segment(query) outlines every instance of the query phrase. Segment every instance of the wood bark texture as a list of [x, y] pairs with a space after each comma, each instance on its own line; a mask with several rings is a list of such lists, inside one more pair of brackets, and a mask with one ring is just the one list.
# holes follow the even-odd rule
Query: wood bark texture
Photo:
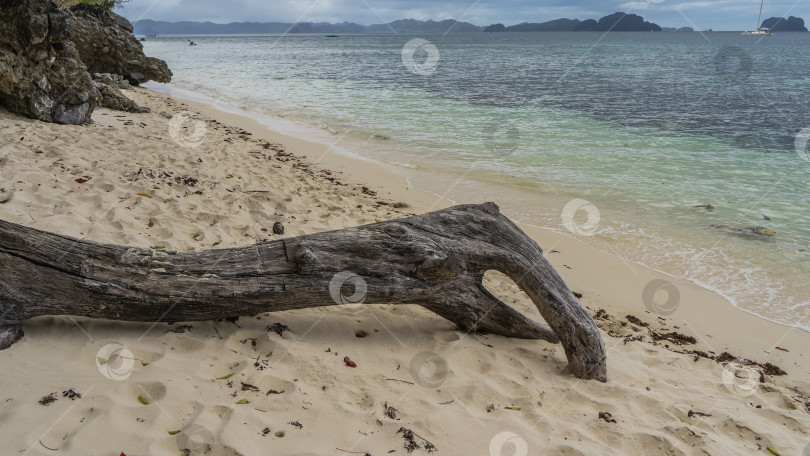
[[[23, 336], [21, 323], [30, 318], [47, 315], [67, 315], [116, 320], [152, 322], [182, 322], [221, 319], [277, 311], [333, 305], [386, 304], [418, 304], [457, 324], [461, 330], [487, 332], [504, 336], [560, 342], [564, 348], [571, 373], [579, 378], [606, 381], [606, 350], [596, 324], [544, 256], [541, 248], [491, 203], [479, 205], [461, 205], [439, 211], [357, 227], [278, 240], [246, 247], [186, 253], [103, 244], [49, 233], [0, 220], [0, 349], [4, 349]], [[537, 323], [495, 298], [482, 284], [483, 274], [490, 269], [504, 273], [529, 295], [548, 325]]]

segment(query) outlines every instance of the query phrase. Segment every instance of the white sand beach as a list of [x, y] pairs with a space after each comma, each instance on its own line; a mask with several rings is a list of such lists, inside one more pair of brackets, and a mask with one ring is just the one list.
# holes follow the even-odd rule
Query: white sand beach
[[[608, 382], [584, 381], [567, 374], [563, 348], [549, 342], [464, 333], [450, 322], [418, 306], [364, 304], [353, 310], [339, 306], [263, 314], [230, 322], [127, 323], [71, 317], [44, 317], [24, 322], [25, 337], [0, 354], [0, 453], [7, 455], [316, 455], [385, 454], [490, 455], [810, 455], [810, 333], [771, 323], [737, 309], [715, 293], [589, 248], [573, 238], [531, 227], [521, 227], [543, 247], [547, 257], [600, 325], [607, 350]], [[91, 126], [67, 126], [43, 123], [0, 111], [0, 219], [68, 236], [121, 245], [188, 252], [231, 247], [388, 220], [447, 207], [451, 203], [414, 188], [381, 165], [335, 153], [329, 146], [273, 131], [255, 120], [142, 89], [125, 92], [152, 114], [129, 114], [99, 108]], [[533, 318], [542, 320], [530, 300], [509, 280], [494, 273], [485, 282], [494, 295]], [[664, 316], [651, 312], [641, 299], [642, 289], [656, 279], [677, 289], [676, 310]], [[780, 367], [787, 375], [773, 375], [730, 361], [731, 356]], [[652, 334], [694, 337], [694, 344], [655, 339]], [[283, 236], [272, 233], [276, 221], [285, 225]], [[39, 402], [53, 393], [56, 400], [44, 405]], [[200, 120], [180, 121], [185, 112]], [[289, 330], [269, 331], [278, 322]]]

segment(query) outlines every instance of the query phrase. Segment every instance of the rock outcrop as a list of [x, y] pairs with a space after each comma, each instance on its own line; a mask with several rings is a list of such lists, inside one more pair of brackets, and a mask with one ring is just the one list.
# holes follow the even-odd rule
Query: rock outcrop
[[589, 20], [581, 22], [573, 31], [599, 31], [601, 32], [614, 31], [618, 32], [623, 31], [662, 31], [661, 27], [657, 24], [645, 21], [643, 17], [635, 14], [631, 14], [619, 12], [603, 17], [598, 21]]
[[120, 75], [106, 74], [93, 74], [95, 88], [101, 93], [102, 99], [101, 105], [106, 108], [122, 111], [137, 113], [147, 113], [152, 112], [150, 108], [141, 106], [124, 95], [120, 89], [131, 89], [130, 83]]
[[120, 90], [129, 90], [133, 88], [126, 79], [122, 76], [117, 74], [103, 73], [93, 73], [93, 80], [98, 83], [102, 83], [113, 87]]
[[71, 41], [72, 31], [67, 14], [59, 10], [52, 1], [32, 0], [0, 0], [0, 104], [11, 112], [40, 120], [65, 124], [82, 124], [90, 121], [91, 114], [101, 101], [101, 97]]
[[82, 60], [91, 73], [108, 73], [121, 75], [133, 85], [139, 85], [150, 80], [161, 82], [170, 82], [172, 74], [165, 62], [159, 59], [144, 56], [142, 43], [133, 35], [133, 26], [124, 18], [112, 12], [89, 5], [78, 4], [69, 8], [70, 23], [74, 31], [72, 39]]
[[622, 13], [618, 12], [604, 17], [598, 21], [593, 19], [584, 20], [563, 18], [540, 23], [533, 23], [525, 22], [507, 27], [502, 24], [494, 24], [484, 28], [482, 32], [549, 32], [592, 31], [662, 31], [661, 27], [656, 24], [645, 21], [643, 17], [633, 14]]
[[805, 26], [805, 21], [801, 18], [790, 16], [789, 18], [777, 17], [768, 18], [762, 22], [762, 27], [768, 28], [775, 32], [798, 31], [808, 32], [808, 30]]

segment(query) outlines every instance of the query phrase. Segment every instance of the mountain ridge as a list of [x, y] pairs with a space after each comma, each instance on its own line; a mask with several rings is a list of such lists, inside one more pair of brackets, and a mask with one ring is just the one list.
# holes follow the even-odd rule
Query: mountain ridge
[[133, 23], [134, 33], [139, 35], [158, 34], [266, 34], [289, 33], [335, 33], [358, 34], [368, 33], [381, 34], [409, 34], [414, 33], [437, 34], [444, 34], [448, 29], [452, 33], [469, 33], [480, 32], [483, 27], [451, 19], [441, 21], [405, 19], [391, 22], [386, 24], [374, 24], [367, 26], [350, 22], [345, 22], [337, 24], [320, 22], [321, 23], [305, 22], [296, 23], [274, 22], [234, 22], [223, 24], [215, 23], [208, 21], [204, 22], [186, 21], [172, 22], [144, 19]]
[[192, 35], [197, 34], [276, 34], [287, 33], [336, 34], [340, 33], [349, 34], [453, 34], [487, 32], [577, 31], [661, 31], [661, 27], [637, 15], [618, 12], [604, 17], [598, 20], [590, 19], [585, 20], [562, 18], [540, 23], [525, 22], [507, 27], [502, 24], [494, 24], [486, 27], [452, 19], [438, 21], [430, 20], [402, 19], [383, 24], [364, 25], [351, 22], [336, 23], [312, 22], [289, 23], [283, 22], [233, 22], [225, 24], [188, 21], [171, 22], [146, 19], [134, 22], [135, 33], [139, 35], [164, 34]]

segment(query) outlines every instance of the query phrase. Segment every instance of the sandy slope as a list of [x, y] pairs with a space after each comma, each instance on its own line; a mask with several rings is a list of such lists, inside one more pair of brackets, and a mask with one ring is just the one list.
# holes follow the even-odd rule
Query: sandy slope
[[[762, 322], [732, 309], [713, 294], [676, 280], [684, 303], [678, 314], [662, 319], [629, 301], [656, 273], [642, 270], [630, 275], [617, 260], [589, 250], [579, 243], [538, 231], [530, 231], [592, 312], [605, 307], [609, 315], [598, 318], [609, 352], [609, 382], [582, 382], [566, 374], [563, 349], [551, 343], [462, 334], [452, 324], [418, 307], [363, 305], [358, 309], [332, 308], [269, 314], [227, 322], [202, 322], [183, 325], [116, 323], [75, 318], [41, 318], [25, 324], [26, 338], [0, 354], [0, 453], [39, 455], [179, 455], [187, 448], [195, 455], [280, 455], [406, 454], [401, 427], [416, 432], [414, 454], [427, 454], [425, 438], [443, 455], [768, 454], [769, 447], [784, 455], [801, 455], [810, 442], [809, 365], [801, 351], [810, 345], [809, 335]], [[95, 125], [82, 127], [47, 125], [0, 112], [0, 211], [2, 219], [72, 236], [143, 247], [162, 247], [183, 251], [246, 245], [280, 237], [271, 233], [274, 222], [282, 222], [289, 236], [368, 223], [444, 205], [373, 165], [324, 154], [326, 147], [266, 131], [254, 123], [138, 89], [130, 95], [154, 113], [133, 115], [102, 110], [94, 113]], [[790, 375], [749, 382], [744, 369], [735, 374], [714, 361], [671, 351], [686, 349], [665, 341], [653, 345], [649, 330], [697, 335], [699, 350], [723, 351], [781, 365]], [[493, 274], [486, 284], [506, 302], [539, 319], [529, 300], [512, 283]], [[156, 114], [161, 111], [177, 112], [203, 110], [205, 137], [196, 135], [193, 121], [182, 126]], [[109, 344], [124, 346], [123, 359], [99, 351]], [[266, 329], [276, 321], [290, 327], [280, 335]], [[37, 401], [54, 391], [59, 399], [45, 407]], [[628, 312], [639, 317], [649, 328], [626, 322]], [[71, 387], [83, 396], [72, 401], [61, 393]], [[600, 412], [608, 412], [616, 422], [601, 419]], [[402, 201], [409, 205], [395, 210], [393, 203]], [[346, 355], [358, 365], [346, 367]]]

